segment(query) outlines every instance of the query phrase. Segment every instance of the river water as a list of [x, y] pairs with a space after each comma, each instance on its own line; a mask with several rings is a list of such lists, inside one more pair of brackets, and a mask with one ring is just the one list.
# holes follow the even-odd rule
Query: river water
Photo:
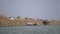
[[0, 27], [0, 34], [60, 34], [60, 25], [42, 25], [40, 26], [18, 26], [6, 27]]

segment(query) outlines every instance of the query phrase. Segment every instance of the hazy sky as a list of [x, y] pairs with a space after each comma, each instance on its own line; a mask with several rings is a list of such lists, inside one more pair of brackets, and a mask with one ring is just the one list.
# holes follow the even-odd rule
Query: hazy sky
[[8, 16], [17, 17], [15, 16], [20, 16], [25, 18], [26, 17], [38, 18], [43, 19], [60, 19], [60, 0], [0, 0], [0, 13], [3, 12], [3, 14], [7, 15]]

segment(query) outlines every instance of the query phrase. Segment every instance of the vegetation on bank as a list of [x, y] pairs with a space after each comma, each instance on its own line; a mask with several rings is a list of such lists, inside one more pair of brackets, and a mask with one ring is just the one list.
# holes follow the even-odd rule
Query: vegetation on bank
[[12, 18], [14, 17], [9, 17], [0, 15], [0, 27], [11, 26], [24, 26], [31, 25], [29, 26], [34, 25], [60, 25], [60, 21], [53, 20], [49, 20], [37, 19], [36, 20], [32, 18], [23, 18], [19, 17], [15, 18], [16, 17]]

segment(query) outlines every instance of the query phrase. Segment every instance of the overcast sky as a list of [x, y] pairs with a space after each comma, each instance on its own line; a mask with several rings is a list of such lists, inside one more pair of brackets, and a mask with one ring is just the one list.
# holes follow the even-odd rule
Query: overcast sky
[[27, 17], [37, 18], [44, 19], [60, 19], [60, 0], [0, 0], [0, 14], [2, 12], [4, 14], [8, 16], [17, 17], [15, 16], [20, 16], [24, 18]]

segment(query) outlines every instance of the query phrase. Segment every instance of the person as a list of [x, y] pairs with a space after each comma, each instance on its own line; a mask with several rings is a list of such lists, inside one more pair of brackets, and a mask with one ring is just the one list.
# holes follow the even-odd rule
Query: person
[[46, 25], [47, 25], [46, 20], [43, 20], [43, 24]]
[[49, 23], [49, 21], [47, 20], [43, 20], [43, 24], [45, 25], [48, 25]]

